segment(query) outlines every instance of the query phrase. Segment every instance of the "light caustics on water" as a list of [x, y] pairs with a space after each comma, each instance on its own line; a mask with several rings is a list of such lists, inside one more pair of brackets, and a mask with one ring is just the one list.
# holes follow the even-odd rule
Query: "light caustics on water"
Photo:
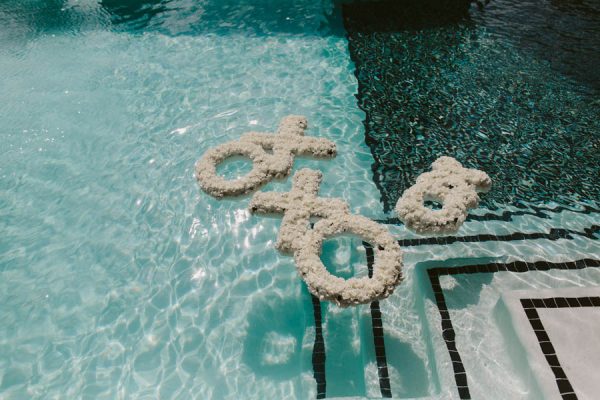
[[[321, 168], [325, 180], [320, 196], [345, 198], [353, 211], [377, 216], [381, 209], [369, 169], [371, 159], [361, 127], [362, 113], [356, 106], [356, 85], [343, 36], [323, 32], [327, 6], [315, 1], [174, 1], [143, 23], [135, 24], [160, 2], [35, 1], [0, 2], [0, 85], [0, 130], [2, 137], [0, 164], [0, 290], [3, 306], [0, 311], [0, 398], [156, 398], [213, 399], [314, 397], [315, 387], [310, 360], [314, 331], [311, 300], [302, 281], [297, 278], [293, 260], [271, 248], [277, 234], [277, 220], [253, 217], [242, 203], [202, 196], [194, 182], [193, 164], [206, 149], [232, 139], [249, 130], [270, 131], [291, 108], [307, 116], [322, 138], [335, 142], [342, 154]], [[352, 329], [352, 341], [361, 334], [350, 323], [330, 332], [336, 335]], [[347, 269], [362, 262], [352, 242]], [[295, 167], [316, 167], [312, 160], [296, 158]], [[330, 250], [335, 241], [325, 241], [323, 255], [344, 253]], [[323, 306], [323, 323], [338, 319]], [[131, 15], [131, 20], [118, 23], [120, 12]], [[334, 395], [337, 384], [330, 379], [328, 393]], [[274, 181], [268, 190], [281, 190]]]
[[[481, 9], [452, 0], [363, 1], [267, 0], [5, 0], [0, 2], [0, 299], [0, 397], [11, 399], [82, 398], [240, 399], [282, 399], [326, 397], [381, 397], [378, 365], [385, 359], [393, 398], [449, 399], [457, 396], [453, 357], [460, 351], [472, 398], [538, 400], [526, 364], [506, 351], [518, 343], [510, 337], [511, 324], [502, 317], [500, 294], [515, 290], [600, 285], [600, 268], [579, 269], [581, 259], [599, 258], [600, 141], [598, 89], [599, 3], [594, 0], [494, 0]], [[313, 302], [291, 258], [273, 248], [283, 220], [249, 213], [248, 198], [219, 200], [198, 191], [192, 166], [201, 154], [250, 130], [269, 132], [291, 110], [307, 116], [318, 136], [336, 144], [337, 156], [324, 162], [296, 156], [289, 179], [268, 182], [263, 190], [280, 195], [291, 191], [293, 172], [306, 168], [323, 172], [318, 197], [344, 199], [352, 213], [385, 223], [392, 238], [401, 239], [404, 280], [377, 310], [366, 305], [342, 308], [330, 302]], [[441, 155], [454, 156], [464, 167], [483, 170], [494, 180], [494, 191], [484, 194], [457, 234], [442, 237], [413, 234], [391, 214], [399, 197]], [[373, 252], [350, 234], [324, 240], [320, 259], [332, 275], [348, 279], [367, 275]], [[477, 263], [482, 273], [439, 275], [447, 304], [438, 313], [427, 269], [444, 271]], [[518, 271], [489, 273], [489, 263], [511, 264], [519, 260]], [[556, 266], [573, 265], [578, 269], [543, 269], [545, 260]], [[449, 352], [444, 339], [456, 335], [456, 347]], [[540, 265], [539, 271], [518, 272], [530, 265]], [[224, 176], [230, 176], [232, 163], [224, 162]], [[385, 339], [386, 359], [377, 353]], [[445, 330], [450, 317], [454, 335]]]

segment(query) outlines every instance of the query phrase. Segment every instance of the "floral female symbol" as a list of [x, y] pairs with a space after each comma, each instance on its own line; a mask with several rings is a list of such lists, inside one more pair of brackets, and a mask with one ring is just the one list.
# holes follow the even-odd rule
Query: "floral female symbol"
[[[250, 192], [254, 190], [275, 178], [281, 178], [290, 174], [295, 155], [310, 155], [316, 157], [335, 157], [336, 153], [335, 144], [327, 139], [304, 136], [304, 131], [307, 127], [307, 120], [301, 116], [288, 116], [283, 118], [276, 134], [268, 134], [252, 132], [243, 135], [239, 140], [227, 142], [207, 151], [196, 165], [196, 176], [202, 188], [209, 194], [215, 197], [234, 196]], [[247, 156], [253, 163], [253, 169], [242, 178], [235, 180], [227, 180], [217, 174], [216, 169], [217, 165], [226, 159], [235, 155]]]
[[[432, 171], [421, 174], [417, 179], [415, 184], [405, 191], [397, 203], [395, 209], [399, 217], [407, 227], [419, 233], [447, 233], [456, 232], [465, 220], [468, 214], [468, 209], [477, 207], [479, 200], [478, 192], [488, 191], [492, 183], [490, 177], [483, 171], [465, 168], [454, 158], [444, 156], [437, 159], [432, 165]], [[424, 205], [425, 200], [433, 200], [443, 204], [442, 210], [432, 210]]]

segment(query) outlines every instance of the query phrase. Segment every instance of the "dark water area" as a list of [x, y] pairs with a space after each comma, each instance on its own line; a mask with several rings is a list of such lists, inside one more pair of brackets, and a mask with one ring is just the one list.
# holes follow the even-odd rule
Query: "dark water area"
[[596, 92], [600, 92], [600, 69], [596, 67], [600, 62], [600, 0], [544, 0], [532, 1], [500, 0], [491, 2], [481, 9], [474, 8], [469, 17], [478, 25], [486, 27], [487, 31], [499, 38], [509, 40], [523, 51], [532, 53], [537, 57], [548, 61], [551, 67], [558, 72], [575, 79]]
[[486, 170], [495, 183], [492, 191], [482, 197], [482, 205], [493, 209], [507, 205], [538, 205], [554, 202], [562, 205], [587, 204], [600, 200], [600, 76], [597, 66], [600, 60], [600, 1], [525, 1], [501, 0], [484, 5], [446, 0], [394, 1], [349, 3], [343, 6], [343, 15], [359, 85], [358, 104], [366, 113], [366, 140], [374, 156], [373, 172], [386, 210], [390, 211], [404, 190], [441, 155], [454, 156], [466, 166]]
[[0, 26], [10, 28], [0, 32], [0, 40], [4, 34], [10, 39], [29, 38], [33, 35], [62, 34], [80, 34], [94, 29], [115, 31], [130, 34], [156, 33], [170, 36], [215, 34], [219, 35], [242, 34], [246, 36], [261, 36], [282, 34], [309, 35], [336, 35], [341, 37], [344, 33], [340, 21], [335, 21], [334, 28], [330, 24], [333, 20], [328, 18], [333, 10], [333, 4], [307, 0], [298, 1], [284, 0], [229, 0], [207, 1], [171, 0], [100, 0], [96, 3], [69, 2], [65, 0], [29, 0], [25, 1], [13, 0], [0, 1]]

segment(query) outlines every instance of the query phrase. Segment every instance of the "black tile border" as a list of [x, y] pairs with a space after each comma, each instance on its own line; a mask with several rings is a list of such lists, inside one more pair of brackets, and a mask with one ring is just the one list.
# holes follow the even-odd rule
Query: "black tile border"
[[317, 399], [322, 399], [326, 398], [326, 386], [325, 363], [326, 357], [322, 326], [322, 317], [320, 300], [316, 296], [311, 294], [315, 324], [315, 341], [313, 347], [312, 359], [313, 371], [313, 375], [317, 385]]
[[[427, 270], [436, 305], [440, 314], [442, 334], [452, 363], [456, 385], [461, 400], [471, 399], [467, 376], [455, 339], [456, 334], [453, 326], [440, 283], [440, 276], [464, 274], [507, 272], [519, 273], [533, 271], [547, 271], [552, 269], [567, 270], [575, 270], [594, 267], [600, 267], [600, 259], [581, 259], [576, 261], [555, 263], [544, 261], [529, 262], [521, 261], [516, 261], [509, 263], [498, 263], [471, 265], [458, 267], [435, 267]], [[557, 302], [544, 302], [544, 299], [533, 299], [535, 307], [559, 306]], [[569, 302], [569, 298], [565, 298], [566, 303], [575, 305], [574, 301]], [[548, 338], [539, 330], [541, 338]], [[555, 363], [552, 356], [550, 362]], [[569, 399], [574, 398], [570, 395]]]
[[[567, 211], [587, 215], [593, 213], [600, 213], [600, 208], [588, 205], [582, 205], [582, 209], [574, 209], [564, 206], [560, 206], [552, 208], [548, 207], [532, 206], [520, 206], [511, 204], [511, 205], [522, 209], [517, 211], [504, 211], [500, 214], [489, 212], [481, 215], [473, 214], [468, 214], [466, 221], [504, 221], [508, 222], [512, 221], [513, 217], [520, 216], [529, 215], [544, 219], [548, 219], [552, 218], [551, 214], [562, 213], [560, 212]], [[392, 217], [390, 218], [377, 220], [378, 223], [400, 225], [404, 224], [397, 218]]]
[[580, 231], [558, 228], [551, 228], [548, 233], [538, 232], [530, 233], [516, 232], [505, 235], [498, 235], [486, 234], [466, 236], [450, 236], [428, 237], [408, 239], [401, 239], [397, 241], [401, 247], [406, 247], [426, 245], [446, 245], [458, 242], [469, 243], [478, 242], [501, 241], [517, 241], [524, 240], [547, 239], [553, 241], [561, 239], [565, 239], [572, 240], [574, 235], [585, 237], [594, 240], [600, 239], [596, 234], [600, 233], [600, 225], [593, 225]]
[[536, 336], [541, 349], [547, 361], [549, 366], [554, 374], [559, 392], [564, 400], [573, 400], [578, 398], [565, 372], [560, 364], [554, 347], [547, 333], [539, 316], [537, 309], [542, 308], [548, 309], [561, 308], [594, 307], [600, 307], [600, 296], [589, 297], [585, 297], [561, 297], [539, 298], [532, 298], [520, 299], [521, 304]]
[[[312, 360], [313, 370], [313, 376], [317, 385], [317, 399], [322, 399], [326, 398], [326, 375], [325, 364], [326, 356], [322, 325], [322, 313], [320, 299], [311, 293], [311, 297], [313, 306], [313, 312], [315, 324], [315, 340], [313, 346]], [[311, 229], [315, 226], [311, 223]]]
[[[381, 396], [384, 398], [391, 398], [392, 394], [386, 355], [384, 338], [382, 314], [380, 310], [379, 301], [375, 301], [370, 304], [372, 326], [375, 351]], [[369, 243], [363, 242], [366, 252], [369, 279], [373, 274], [374, 254], [372, 246]]]
[[[370, 305], [373, 335], [380, 389], [383, 398], [391, 398], [392, 394], [386, 355], [383, 328], [383, 322], [382, 315], [380, 310], [379, 301], [374, 301]], [[325, 345], [323, 335], [321, 305], [319, 298], [311, 294], [315, 324], [315, 339], [312, 356], [313, 375], [317, 385], [317, 399], [322, 399], [326, 398], [326, 385], [325, 362], [326, 358], [325, 349]], [[369, 278], [371, 278], [373, 273], [374, 253], [372, 246], [366, 242], [362, 242], [365, 248], [366, 254]]]

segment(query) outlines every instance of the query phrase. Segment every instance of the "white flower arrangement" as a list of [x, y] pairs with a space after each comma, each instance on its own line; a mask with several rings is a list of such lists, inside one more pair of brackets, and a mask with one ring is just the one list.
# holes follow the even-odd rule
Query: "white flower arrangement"
[[[363, 216], [350, 214], [348, 205], [340, 199], [329, 199], [317, 197], [322, 176], [321, 172], [308, 169], [303, 169], [294, 174], [292, 190], [286, 193], [268, 192], [259, 192], [254, 195], [249, 206], [251, 213], [275, 213], [284, 214], [276, 247], [284, 253], [293, 253], [297, 269], [311, 292], [322, 300], [329, 300], [343, 307], [359, 304], [363, 304], [388, 297], [402, 280], [402, 253], [398, 244], [384, 227]], [[375, 257], [372, 279], [368, 277], [344, 279], [330, 274], [320, 259], [322, 244], [326, 238], [347, 232], [352, 233], [362, 238], [373, 246]], [[315, 224], [313, 229], [309, 229], [311, 216], [322, 218]]]
[[[417, 179], [415, 184], [405, 191], [397, 203], [395, 209], [399, 217], [408, 228], [420, 233], [452, 233], [458, 230], [467, 217], [469, 209], [477, 207], [479, 202], [478, 192], [486, 192], [491, 186], [491, 179], [484, 171], [464, 168], [455, 158], [444, 156], [437, 159], [432, 165], [432, 171], [421, 174]], [[426, 200], [432, 200], [443, 204], [441, 210], [433, 210], [423, 205]]]
[[[330, 300], [343, 307], [367, 303], [388, 297], [402, 280], [402, 253], [398, 244], [384, 227], [362, 216], [350, 214], [348, 204], [340, 199], [327, 199], [317, 197], [322, 176], [321, 172], [303, 168], [294, 175], [292, 191], [285, 193], [255, 193], [250, 204], [250, 210], [254, 213], [275, 213], [284, 214], [276, 247], [283, 253], [293, 254], [299, 272], [311, 292], [323, 300]], [[203, 190], [215, 197], [234, 196], [250, 192], [273, 179], [287, 176], [291, 170], [295, 155], [309, 155], [317, 157], [334, 157], [336, 153], [335, 144], [329, 140], [303, 136], [307, 125], [306, 118], [298, 116], [289, 116], [283, 119], [276, 134], [247, 133], [237, 141], [231, 141], [208, 151], [196, 165], [196, 176]], [[373, 245], [375, 256], [372, 278], [352, 278], [347, 280], [330, 274], [319, 258], [324, 238], [346, 232], [356, 234]], [[219, 163], [234, 155], [244, 155], [253, 161], [253, 170], [238, 180], [227, 180], [217, 175], [216, 168]], [[310, 217], [322, 218], [310, 229]]]
[[[295, 155], [305, 155], [317, 157], [336, 157], [336, 147], [334, 143], [324, 138], [304, 137], [304, 131], [307, 127], [307, 121], [304, 116], [292, 116], [283, 117], [276, 135], [253, 132], [242, 135], [239, 140], [225, 143], [207, 151], [201, 159], [196, 163], [196, 176], [202, 189], [214, 197], [235, 196], [245, 194], [255, 190], [274, 178], [282, 178], [288, 176], [292, 168]], [[249, 157], [253, 164], [252, 170], [243, 177], [233, 180], [228, 180], [218, 175], [216, 169], [218, 164], [226, 159], [236, 155]]]

